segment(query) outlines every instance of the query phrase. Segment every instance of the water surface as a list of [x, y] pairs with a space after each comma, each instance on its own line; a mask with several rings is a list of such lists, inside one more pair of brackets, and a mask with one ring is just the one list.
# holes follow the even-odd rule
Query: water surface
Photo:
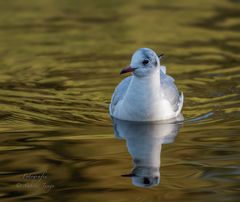
[[[240, 2], [236, 0], [169, 1], [141, 0], [137, 1], [79, 0], [66, 1], [62, 0], [23, 1], [22, 0], [0, 2], [0, 128], [0, 201], [7, 201], [171, 201], [239, 201], [240, 147], [239, 128], [240, 80]], [[161, 150], [161, 180], [159, 185], [149, 189], [140, 188], [133, 186], [130, 179], [120, 176], [129, 172], [132, 167], [132, 161], [125, 142], [115, 139], [111, 121], [108, 114], [108, 106], [114, 88], [123, 77], [118, 74], [121, 68], [129, 65], [131, 54], [140, 47], [148, 47], [166, 55], [162, 63], [167, 66], [167, 72], [174, 77], [180, 90], [184, 92], [185, 98], [183, 113], [186, 121], [172, 144], [163, 144]]]

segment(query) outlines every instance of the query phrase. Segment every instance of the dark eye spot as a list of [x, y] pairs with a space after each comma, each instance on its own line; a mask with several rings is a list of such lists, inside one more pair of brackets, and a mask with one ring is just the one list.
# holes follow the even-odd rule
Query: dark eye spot
[[142, 63], [145, 65], [149, 63], [149, 60], [148, 59], [144, 59]]
[[144, 177], [143, 182], [143, 183], [147, 185], [148, 184], [150, 184], [150, 180], [146, 177]]

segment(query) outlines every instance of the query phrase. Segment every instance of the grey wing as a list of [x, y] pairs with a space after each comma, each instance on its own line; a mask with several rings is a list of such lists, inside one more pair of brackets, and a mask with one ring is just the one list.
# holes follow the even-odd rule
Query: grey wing
[[109, 107], [110, 111], [110, 115], [114, 115], [113, 114], [115, 107], [120, 100], [122, 100], [126, 92], [130, 82], [132, 78], [132, 76], [130, 76], [121, 81], [117, 87], [116, 87], [111, 100], [110, 109]]
[[179, 111], [180, 113], [183, 103], [183, 93], [179, 93], [179, 92], [176, 86], [173, 78], [162, 71], [160, 71], [160, 78], [161, 88], [165, 99], [166, 99], [170, 102], [173, 107], [173, 110], [178, 113]]

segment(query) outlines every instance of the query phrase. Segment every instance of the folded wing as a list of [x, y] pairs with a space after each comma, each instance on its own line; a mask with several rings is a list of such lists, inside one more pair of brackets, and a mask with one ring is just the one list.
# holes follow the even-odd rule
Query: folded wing
[[115, 107], [120, 100], [122, 100], [125, 95], [126, 92], [128, 88], [130, 82], [132, 78], [132, 76], [130, 76], [121, 81], [117, 87], [116, 87], [111, 100], [110, 109], [110, 115], [113, 115], [113, 113], [115, 109]]
[[172, 77], [166, 74], [166, 69], [165, 67], [165, 72], [161, 70], [163, 69], [161, 67], [160, 76], [161, 92], [163, 95], [164, 99], [168, 100], [173, 108], [174, 111], [178, 114], [181, 110], [183, 103], [183, 98], [184, 100], [183, 93], [179, 93], [179, 92], [176, 86], [174, 81], [175, 81]]

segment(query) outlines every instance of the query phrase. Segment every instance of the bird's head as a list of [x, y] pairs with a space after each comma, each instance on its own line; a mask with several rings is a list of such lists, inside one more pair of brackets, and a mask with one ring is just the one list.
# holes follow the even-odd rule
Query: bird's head
[[152, 50], [148, 48], [140, 48], [134, 53], [132, 57], [130, 66], [122, 70], [120, 74], [123, 74], [129, 72], [133, 72], [134, 75], [140, 77], [148, 76], [149, 75], [153, 74], [156, 70], [160, 68], [160, 60], [163, 56], [163, 54], [160, 54], [159, 56]]

